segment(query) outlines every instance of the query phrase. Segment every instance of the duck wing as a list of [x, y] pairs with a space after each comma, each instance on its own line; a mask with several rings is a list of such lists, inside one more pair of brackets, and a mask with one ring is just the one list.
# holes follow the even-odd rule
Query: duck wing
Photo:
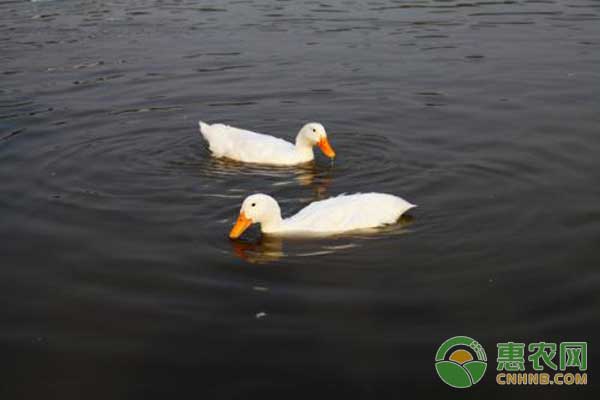
[[359, 194], [343, 195], [312, 203], [284, 221], [287, 230], [294, 231], [321, 232], [340, 232], [377, 227], [396, 222], [403, 213], [416, 206], [399, 197], [381, 193], [357, 193]]
[[266, 163], [278, 162], [284, 159], [289, 159], [294, 156], [294, 145], [282, 139], [267, 135], [222, 124], [208, 124], [200, 122], [200, 131], [209, 144], [210, 151], [217, 157], [225, 157], [243, 162]]

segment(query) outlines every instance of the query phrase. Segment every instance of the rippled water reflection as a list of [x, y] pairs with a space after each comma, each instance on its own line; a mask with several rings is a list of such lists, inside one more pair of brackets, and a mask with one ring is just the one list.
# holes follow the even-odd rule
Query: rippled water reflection
[[[476, 337], [492, 356], [496, 341], [589, 340], [591, 361], [599, 357], [593, 344], [598, 335], [600, 215], [599, 201], [600, 4], [596, 1], [294, 1], [119, 1], [97, 2], [53, 0], [0, 2], [0, 208], [2, 331], [2, 398], [49, 396], [65, 398], [143, 398], [176, 394], [227, 398], [263, 394], [376, 398], [427, 388], [445, 395], [430, 362], [439, 343], [455, 333]], [[276, 240], [260, 236], [255, 228], [243, 241], [230, 242], [226, 236], [244, 197], [256, 191], [271, 193], [289, 216], [310, 202], [344, 192], [375, 191], [394, 193], [420, 205], [400, 224], [380, 232], [315, 240]], [[197, 119], [223, 122], [292, 139], [305, 121], [323, 122], [338, 156], [333, 166], [324, 156], [301, 168], [265, 168], [212, 159], [197, 130]], [[499, 394], [488, 376], [478, 389], [487, 397]]]

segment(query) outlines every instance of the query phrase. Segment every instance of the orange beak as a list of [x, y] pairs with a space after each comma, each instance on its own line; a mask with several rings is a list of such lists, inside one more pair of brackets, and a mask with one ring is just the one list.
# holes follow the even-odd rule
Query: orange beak
[[326, 137], [323, 137], [317, 144], [321, 150], [326, 156], [330, 158], [334, 158], [335, 156], [335, 152], [332, 148]]
[[240, 237], [246, 229], [252, 225], [252, 220], [246, 217], [244, 212], [242, 211], [239, 216], [235, 224], [231, 230], [229, 234], [230, 239], [236, 239]]

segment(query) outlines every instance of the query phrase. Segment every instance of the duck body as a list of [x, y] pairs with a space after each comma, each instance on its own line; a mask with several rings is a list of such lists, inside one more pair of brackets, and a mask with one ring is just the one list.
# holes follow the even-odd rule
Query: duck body
[[335, 154], [327, 139], [326, 133], [322, 125], [317, 123], [306, 124], [299, 132], [295, 144], [272, 136], [221, 124], [209, 124], [199, 121], [200, 133], [209, 144], [209, 149], [214, 156], [227, 158], [241, 162], [287, 166], [309, 162], [314, 159], [313, 146], [318, 145], [329, 156], [333, 158]]
[[260, 223], [262, 232], [266, 234], [281, 235], [313, 234], [320, 235], [331, 235], [358, 230], [378, 227], [396, 222], [402, 214], [416, 206], [397, 196], [380, 193], [358, 193], [348, 195], [344, 194], [324, 200], [311, 203], [294, 215], [286, 219], [282, 218], [279, 206], [275, 199], [267, 195], [259, 194], [250, 196], [243, 202], [238, 220], [230, 233], [230, 238], [234, 239], [238, 237], [253, 223]]
[[381, 193], [359, 193], [348, 195], [344, 194], [324, 200], [313, 202], [292, 216], [283, 220], [281, 226], [270, 233], [285, 232], [297, 232], [334, 233], [378, 227], [396, 222], [402, 214], [414, 206], [401, 198], [393, 195]]

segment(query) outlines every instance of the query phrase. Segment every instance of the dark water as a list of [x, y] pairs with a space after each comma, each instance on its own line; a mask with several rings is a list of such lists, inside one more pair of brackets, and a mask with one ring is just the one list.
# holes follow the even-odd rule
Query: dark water
[[[259, 395], [286, 398], [393, 398], [412, 393], [457, 394], [438, 380], [432, 362], [438, 344], [452, 335], [472, 335], [484, 345], [491, 361], [485, 380], [466, 394], [487, 398], [592, 396], [600, 363], [600, 2], [596, 0], [549, 1], [237, 1], [202, 3], [191, 1], [64, 1], [41, 2], [1, 1], [0, 12], [0, 398], [16, 398], [248, 398]], [[420, 206], [401, 225], [375, 235], [344, 237], [321, 241], [261, 241], [256, 229], [242, 242], [232, 244], [226, 236], [244, 196], [259, 190], [278, 197], [287, 215], [311, 201], [344, 192], [372, 191], [395, 193]], [[195, 125], [198, 119], [230, 123], [292, 139], [304, 121], [322, 121], [339, 156], [333, 166], [321, 155], [314, 165], [296, 170], [248, 167], [212, 160]], [[583, 388], [500, 388], [493, 382], [497, 341], [588, 340], [590, 385]]]

